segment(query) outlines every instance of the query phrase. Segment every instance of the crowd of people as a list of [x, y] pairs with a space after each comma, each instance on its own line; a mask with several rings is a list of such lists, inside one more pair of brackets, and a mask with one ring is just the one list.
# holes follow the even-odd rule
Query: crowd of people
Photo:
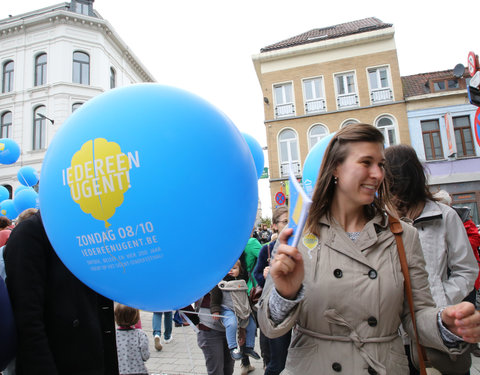
[[[245, 375], [255, 370], [249, 359], [263, 359], [264, 374], [325, 374], [329, 373], [399, 375], [425, 374], [418, 343], [425, 348], [431, 364], [442, 374], [469, 374], [470, 353], [480, 354], [476, 343], [480, 342], [480, 314], [475, 307], [480, 286], [479, 257], [480, 236], [468, 208], [452, 207], [448, 192], [431, 192], [425, 170], [412, 147], [403, 144], [384, 148], [383, 133], [369, 124], [353, 124], [339, 130], [331, 139], [320, 167], [303, 236], [297, 247], [289, 246], [288, 209], [280, 206], [273, 211], [271, 229], [265, 223], [253, 230], [240, 257], [223, 279], [199, 300], [184, 308], [188, 321], [198, 328], [197, 342], [204, 355], [208, 375], [233, 375], [236, 360], [240, 362], [241, 374]], [[111, 301], [85, 286], [61, 262], [46, 236], [40, 212], [31, 211], [21, 217], [14, 229], [0, 218], [0, 233], [2, 257], [1, 274], [7, 285], [15, 320], [18, 344], [15, 358], [4, 374], [114, 375], [148, 374], [145, 364], [150, 355], [147, 335], [141, 330], [140, 310]], [[152, 317], [153, 343], [157, 351], [172, 341], [173, 312], [155, 312]], [[262, 290], [259, 302], [252, 302], [252, 295]], [[455, 358], [457, 373], [447, 366]], [[255, 349], [257, 335], [260, 343], [260, 356]], [[190, 324], [181, 319], [175, 325]], [[164, 325], [162, 342], [162, 317]]]

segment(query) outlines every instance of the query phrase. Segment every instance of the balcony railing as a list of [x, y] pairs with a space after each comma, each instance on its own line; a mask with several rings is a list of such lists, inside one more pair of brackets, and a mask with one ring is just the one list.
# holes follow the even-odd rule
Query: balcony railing
[[277, 117], [281, 117], [290, 116], [294, 115], [295, 111], [294, 104], [292, 103], [286, 103], [288, 104], [284, 104], [276, 105], [275, 110], [275, 116]]
[[[283, 163], [280, 166], [281, 177], [285, 177], [289, 175], [289, 163], [287, 162]], [[300, 162], [292, 162], [292, 168], [295, 175], [296, 176], [302, 175], [301, 174]]]
[[320, 99], [316, 99], [307, 101], [305, 104], [305, 112], [307, 113], [322, 112], [326, 110], [325, 103], [325, 99], [321, 98]]
[[354, 94], [350, 94], [338, 95], [337, 100], [338, 108], [351, 107], [358, 106], [359, 102], [358, 101], [358, 96], [355, 92]]
[[375, 103], [389, 101], [393, 100], [393, 94], [391, 89], [389, 88], [383, 88], [385, 89], [372, 90], [370, 94], [371, 94], [371, 99], [372, 103]]

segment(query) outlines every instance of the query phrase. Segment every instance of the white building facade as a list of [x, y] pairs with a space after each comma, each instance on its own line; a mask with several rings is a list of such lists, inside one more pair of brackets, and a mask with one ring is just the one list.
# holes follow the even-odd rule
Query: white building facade
[[11, 165], [0, 165], [0, 185], [5, 185], [12, 193], [18, 185], [17, 172], [21, 166], [30, 165], [39, 172], [47, 148], [60, 126], [64, 123], [74, 110], [91, 98], [113, 88], [141, 82], [155, 82], [154, 78], [116, 33], [110, 24], [93, 9], [93, 0], [74, 0], [68, 3], [64, 3], [0, 20], [0, 63], [1, 75], [0, 110], [0, 138], [10, 138], [17, 142], [21, 150], [21, 154], [17, 162]]

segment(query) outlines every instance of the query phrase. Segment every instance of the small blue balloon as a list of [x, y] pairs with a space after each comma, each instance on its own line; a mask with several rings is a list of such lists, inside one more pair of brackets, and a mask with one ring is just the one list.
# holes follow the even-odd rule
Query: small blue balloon
[[23, 185], [29, 187], [33, 186], [37, 184], [39, 180], [38, 172], [33, 167], [29, 166], [25, 166], [21, 167], [17, 174], [18, 181]]
[[302, 175], [302, 179], [303, 187], [306, 193], [311, 197], [317, 180], [318, 175], [325, 152], [328, 145], [335, 134], [336, 133], [332, 133], [321, 139], [319, 142], [318, 141], [310, 151], [307, 156], [304, 163]]
[[257, 176], [257, 180], [262, 175], [264, 168], [264, 156], [262, 147], [260, 145], [257, 140], [250, 135], [245, 133], [242, 133], [243, 136], [251, 152], [252, 156], [254, 160]]
[[14, 196], [20, 192], [20, 191], [31, 188], [29, 187], [24, 185], [20, 185], [15, 189], [14, 194]]
[[39, 208], [38, 201], [38, 194], [35, 190], [31, 188], [26, 189], [22, 190], [17, 194], [15, 195], [13, 200], [16, 211], [20, 214], [25, 210], [31, 208]]
[[[224, 114], [200, 97], [176, 88], [155, 84], [137, 84], [110, 90], [91, 99], [69, 117], [56, 134], [47, 151], [42, 166], [39, 191], [40, 210], [46, 231], [54, 249], [62, 261], [81, 281], [104, 296], [121, 303], [148, 311], [171, 311], [190, 304], [207, 293], [225, 275], [242, 253], [255, 221], [258, 198], [257, 176], [251, 153], [239, 130]], [[211, 241], [211, 230], [220, 220], [227, 220], [234, 231], [222, 231]], [[183, 225], [186, 215], [190, 224], [187, 232]]]
[[4, 200], [9, 198], [10, 196], [9, 190], [4, 186], [0, 185], [0, 202], [2, 202]]
[[15, 207], [14, 203], [12, 199], [6, 199], [0, 203], [0, 213], [4, 216], [11, 220], [15, 219], [18, 215], [18, 213]]
[[20, 155], [20, 148], [16, 142], [12, 139], [8, 138], [0, 138], [0, 164], [11, 164], [15, 163], [18, 159]]

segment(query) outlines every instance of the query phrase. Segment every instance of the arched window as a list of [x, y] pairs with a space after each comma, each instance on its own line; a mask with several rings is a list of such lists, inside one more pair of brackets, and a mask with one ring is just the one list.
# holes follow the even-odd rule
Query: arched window
[[340, 128], [342, 128], [352, 124], [359, 123], [359, 121], [355, 119], [349, 119], [345, 120], [341, 125]]
[[6, 93], [12, 91], [14, 82], [13, 80], [14, 78], [14, 62], [10, 60], [3, 64], [2, 81], [2, 93]]
[[114, 68], [112, 66], [110, 69], [110, 88], [112, 89], [116, 87], [116, 72]]
[[278, 140], [279, 144], [280, 164], [280, 172], [281, 176], [287, 176], [289, 171], [288, 166], [290, 159], [294, 170], [294, 173], [299, 174], [300, 172], [300, 162], [298, 148], [297, 134], [292, 129], [286, 129], [280, 132]]
[[320, 140], [328, 135], [328, 130], [324, 125], [316, 124], [311, 127], [308, 134], [309, 145], [309, 149], [313, 148]]
[[5, 185], [1, 185], [4, 187], [8, 190], [9, 194], [9, 199], [13, 198], [12, 197], [12, 192], [13, 190], [11, 185], [7, 184]]
[[33, 85], [38, 86], [46, 84], [47, 64], [47, 54], [45, 53], [40, 53], [35, 59], [35, 81]]
[[45, 115], [45, 106], [39, 106], [34, 109], [33, 130], [33, 150], [40, 150], [45, 148], [46, 124], [46, 118], [40, 115]]
[[388, 147], [397, 143], [397, 138], [395, 126], [393, 119], [389, 116], [382, 116], [376, 120], [376, 125], [383, 134], [385, 139], [385, 147]]
[[72, 106], [72, 113], [76, 111], [83, 103], [79, 102], [75, 103]]
[[77, 51], [73, 53], [73, 82], [76, 83], [88, 85], [90, 84], [90, 59], [89, 55], [83, 52]]
[[3, 138], [8, 138], [11, 136], [12, 118], [12, 112], [9, 111], [2, 114], [0, 120], [0, 137]]

